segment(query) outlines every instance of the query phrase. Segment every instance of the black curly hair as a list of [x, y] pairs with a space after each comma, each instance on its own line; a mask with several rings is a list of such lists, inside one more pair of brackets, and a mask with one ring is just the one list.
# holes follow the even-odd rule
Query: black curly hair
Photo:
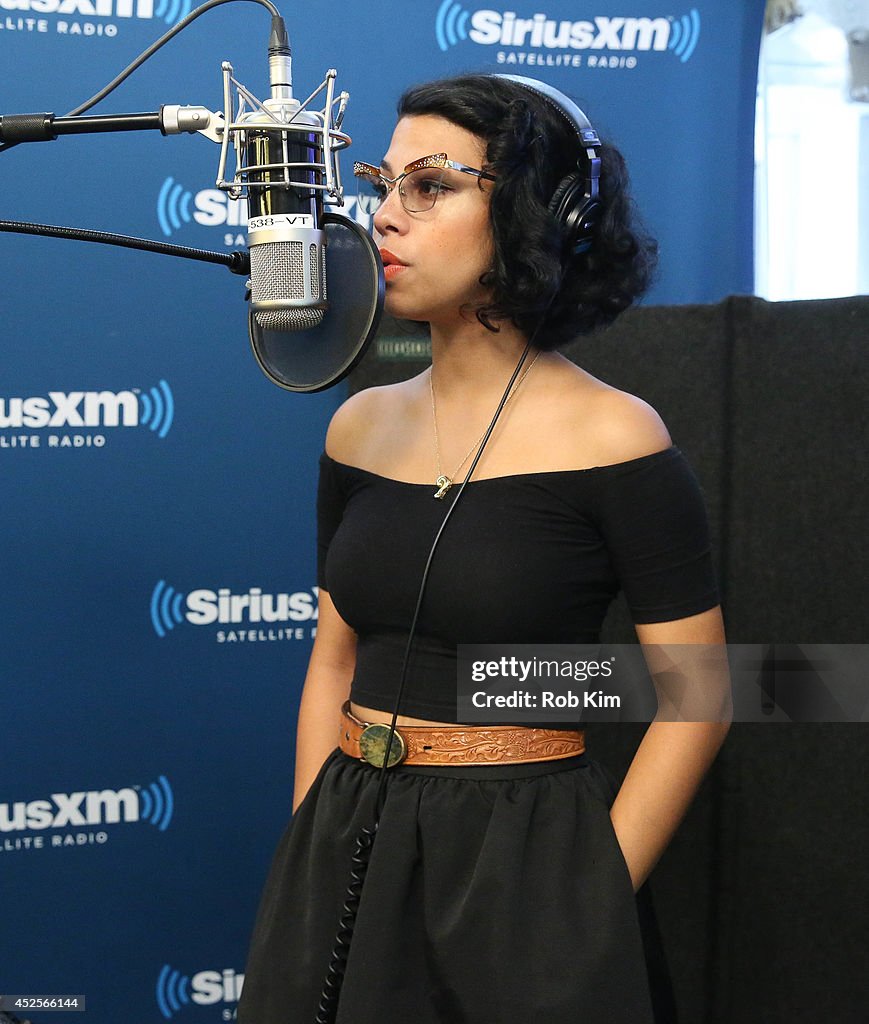
[[437, 115], [473, 133], [487, 143], [485, 168], [497, 176], [490, 192], [490, 218], [494, 243], [493, 268], [481, 277], [481, 284], [491, 289], [492, 302], [475, 310], [477, 319], [490, 330], [498, 331], [497, 322], [508, 320], [529, 336], [545, 316], [534, 345], [549, 351], [609, 323], [648, 289], [656, 265], [657, 245], [639, 225], [628, 190], [628, 175], [623, 156], [613, 145], [601, 142], [600, 196], [602, 208], [589, 250], [579, 254], [565, 251], [564, 231], [547, 206], [560, 181], [576, 169], [581, 146], [570, 120], [534, 90], [498, 76], [477, 74], [452, 77], [413, 86], [399, 98], [398, 116]]

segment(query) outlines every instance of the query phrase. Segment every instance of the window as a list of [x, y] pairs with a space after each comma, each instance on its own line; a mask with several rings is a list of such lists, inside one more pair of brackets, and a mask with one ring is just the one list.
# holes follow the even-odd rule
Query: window
[[757, 101], [755, 204], [755, 291], [769, 300], [820, 298], [869, 293], [869, 103], [852, 98], [851, 93], [869, 99], [869, 82], [860, 87], [869, 49], [869, 31], [860, 32], [860, 23], [869, 27], [869, 0], [861, 3], [802, 2], [803, 15], [765, 36], [761, 49]]

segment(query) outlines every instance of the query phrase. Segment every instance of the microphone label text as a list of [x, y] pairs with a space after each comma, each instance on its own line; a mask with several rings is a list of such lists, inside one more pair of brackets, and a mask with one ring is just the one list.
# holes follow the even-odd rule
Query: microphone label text
[[314, 217], [308, 214], [276, 214], [251, 218], [248, 223], [248, 230], [253, 231], [278, 227], [286, 227], [315, 228]]

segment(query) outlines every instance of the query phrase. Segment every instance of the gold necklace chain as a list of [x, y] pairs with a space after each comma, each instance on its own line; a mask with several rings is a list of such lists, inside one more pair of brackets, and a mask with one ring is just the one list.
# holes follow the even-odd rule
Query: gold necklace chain
[[[488, 424], [478, 439], [471, 447], [457, 467], [451, 477], [444, 474], [441, 468], [441, 458], [436, 413], [435, 398], [431, 371], [430, 373], [430, 388], [434, 430], [437, 471], [436, 485], [438, 489], [433, 496], [437, 499], [443, 499], [448, 491], [452, 486], [457, 475], [469, 458], [480, 445], [488, 430]], [[505, 400], [504, 408], [517, 391], [539, 357], [542, 352], [538, 351], [534, 358], [516, 382]]]

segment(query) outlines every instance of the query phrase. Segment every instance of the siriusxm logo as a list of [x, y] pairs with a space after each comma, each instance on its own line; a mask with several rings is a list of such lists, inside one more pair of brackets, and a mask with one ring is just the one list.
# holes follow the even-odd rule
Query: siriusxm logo
[[590, 20], [552, 20], [542, 13], [535, 13], [529, 18], [519, 18], [515, 12], [480, 9], [470, 12], [454, 0], [442, 0], [435, 18], [435, 36], [439, 47], [443, 52], [465, 40], [481, 45], [540, 48], [551, 50], [636, 51], [671, 51], [685, 63], [692, 56], [700, 35], [700, 14], [695, 8], [682, 17], [615, 17], [597, 16]]
[[220, 189], [204, 189], [195, 194], [185, 188], [171, 177], [167, 177], [163, 183], [158, 194], [156, 208], [158, 223], [164, 235], [168, 237], [192, 221], [206, 227], [223, 226], [236, 228], [247, 223], [248, 215], [246, 200], [232, 200]]
[[67, 428], [98, 427], [102, 428], [147, 426], [161, 438], [166, 438], [174, 418], [174, 401], [171, 389], [165, 380], [160, 380], [158, 385], [146, 391], [135, 389], [117, 392], [105, 391], [48, 392], [47, 396], [18, 397], [0, 398], [0, 429], [19, 428]]
[[155, 9], [153, 0], [0, 0], [0, 10], [19, 12], [27, 11], [39, 14], [51, 14], [106, 18], [130, 18], [147, 19], [158, 18], [172, 25], [190, 13], [192, 6], [191, 0], [159, 0]]
[[[205, 227], [246, 228], [249, 217], [247, 199], [232, 200], [221, 190], [214, 188], [203, 189], [195, 193], [186, 188], [171, 177], [167, 177], [160, 188], [156, 203], [157, 221], [164, 236], [170, 237], [192, 222]], [[362, 226], [368, 228], [371, 219], [370, 200], [366, 197], [347, 195], [343, 207], [334, 208], [343, 215], [354, 219]], [[227, 245], [245, 245], [245, 238], [227, 235]]]
[[157, 781], [144, 788], [138, 786], [121, 789], [51, 794], [51, 798], [26, 802], [0, 803], [0, 833], [120, 823], [125, 822], [146, 821], [164, 832], [168, 828], [172, 818], [174, 802], [171, 786], [165, 776], [161, 775]]
[[168, 1020], [185, 1007], [191, 1004], [204, 1005], [214, 1005], [218, 1003], [237, 1003], [244, 983], [244, 975], [237, 973], [232, 969], [226, 969], [222, 971], [208, 970], [201, 971], [191, 977], [176, 970], [165, 964], [161, 970], [156, 983], [156, 1000], [159, 1009], [164, 1018]]
[[317, 599], [318, 589], [276, 594], [264, 593], [260, 587], [252, 587], [246, 593], [235, 594], [228, 588], [194, 590], [185, 595], [161, 580], [154, 587], [150, 602], [150, 616], [152, 625], [159, 638], [163, 638], [178, 625], [186, 622], [196, 626], [253, 624], [302, 623], [316, 620], [318, 611]]

